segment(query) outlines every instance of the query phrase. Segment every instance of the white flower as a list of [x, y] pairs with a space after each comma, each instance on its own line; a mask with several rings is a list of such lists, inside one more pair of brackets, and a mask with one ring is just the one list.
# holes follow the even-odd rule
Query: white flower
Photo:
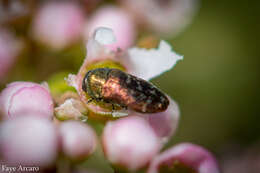
[[[105, 45], [112, 43], [116, 40], [112, 30], [108, 28], [101, 27], [97, 29], [89, 40], [87, 44], [87, 55], [77, 75], [78, 76], [74, 76], [70, 75], [69, 80], [69, 84], [77, 89], [77, 90], [82, 102], [87, 103], [89, 98], [86, 94], [82, 89], [82, 82], [85, 75], [87, 71], [91, 69], [90, 67], [99, 62], [110, 61], [108, 67], [113, 68], [117, 68], [124, 69], [128, 73], [144, 79], [145, 80], [149, 80], [153, 78], [158, 76], [164, 72], [170, 70], [175, 65], [177, 61], [183, 59], [183, 56], [179, 55], [172, 50], [170, 45], [165, 41], [161, 41], [158, 48], [149, 50], [142, 48], [134, 47], [129, 49], [125, 51], [114, 51], [110, 49]], [[108, 116], [119, 117], [127, 115], [124, 111], [114, 111], [112, 114], [111, 110], [105, 107], [101, 107], [94, 103], [89, 103], [85, 106], [92, 112], [105, 116], [110, 115]], [[113, 67], [110, 66], [112, 63]], [[96, 68], [100, 66], [95, 66]]]

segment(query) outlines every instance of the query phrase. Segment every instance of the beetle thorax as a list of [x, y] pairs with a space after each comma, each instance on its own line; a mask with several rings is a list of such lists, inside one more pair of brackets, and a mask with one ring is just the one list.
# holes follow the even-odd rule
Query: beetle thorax
[[97, 70], [92, 70], [88, 75], [86, 79], [87, 85], [87, 91], [90, 96], [96, 99], [98, 99], [102, 98], [102, 90], [107, 78], [107, 73], [103, 71]]

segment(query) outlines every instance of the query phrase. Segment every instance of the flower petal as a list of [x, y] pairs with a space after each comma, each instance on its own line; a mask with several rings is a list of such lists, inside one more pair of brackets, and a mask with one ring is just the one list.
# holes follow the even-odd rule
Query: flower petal
[[135, 47], [128, 50], [130, 64], [129, 65], [129, 73], [144, 79], [145, 80], [149, 80], [161, 74], [166, 71], [170, 70], [175, 65], [177, 61], [183, 59], [183, 56], [179, 55], [173, 51], [171, 50], [171, 46], [165, 41], [162, 40], [159, 45], [160, 46], [156, 49], [150, 49], [148, 50], [143, 48], [139, 48]]
[[[112, 51], [106, 47], [105, 46], [106, 44], [113, 43], [116, 39], [112, 30], [108, 28], [102, 27], [98, 27], [100, 28], [97, 28], [92, 36], [88, 41], [87, 44], [86, 49], [87, 47], [87, 55], [85, 61], [87, 60], [88, 62], [93, 60], [102, 58], [103, 57], [109, 57], [110, 54], [112, 54]], [[86, 62], [82, 63], [85, 64], [85, 63]]]
[[117, 41], [116, 40], [116, 39], [112, 29], [103, 27], [100, 27], [100, 28], [96, 30], [94, 35], [94, 39], [100, 43], [100, 44], [105, 45], [111, 44]]
[[82, 119], [87, 120], [87, 116], [85, 116], [84, 117], [83, 112], [87, 112], [86, 111], [84, 107], [82, 102], [81, 104], [81, 101], [70, 98], [71, 99], [67, 99], [64, 103], [59, 106], [55, 108], [55, 114], [58, 119], [61, 120], [73, 119], [78, 120]]
[[92, 35], [94, 30], [98, 27], [106, 27], [111, 28], [116, 36], [117, 40], [116, 42], [107, 46], [111, 49], [115, 51], [119, 48], [123, 50], [124, 50], [132, 46], [136, 38], [136, 32], [135, 23], [132, 19], [130, 15], [124, 10], [120, 8], [118, 8], [114, 6], [108, 5], [110, 6], [105, 6], [97, 10], [87, 23], [85, 31], [85, 37], [87, 38]]

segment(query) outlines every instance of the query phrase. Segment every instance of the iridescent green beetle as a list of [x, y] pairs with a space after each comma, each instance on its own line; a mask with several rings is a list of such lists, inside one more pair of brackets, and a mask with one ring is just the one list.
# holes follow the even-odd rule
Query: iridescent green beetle
[[166, 95], [153, 85], [153, 84], [117, 69], [105, 68], [98, 68], [93, 70], [88, 71], [85, 76], [82, 83], [82, 89], [92, 98], [88, 101], [96, 100], [97, 101], [102, 101], [114, 105], [118, 105], [123, 108], [127, 107], [137, 112], [146, 113], [155, 113], [165, 111], [169, 105], [169, 101]]

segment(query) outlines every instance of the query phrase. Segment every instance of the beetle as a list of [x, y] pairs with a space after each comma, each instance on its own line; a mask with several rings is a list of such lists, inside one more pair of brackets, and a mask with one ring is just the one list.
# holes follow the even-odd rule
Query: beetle
[[117, 69], [109, 68], [99, 68], [92, 70], [88, 71], [85, 76], [82, 83], [82, 88], [90, 97], [88, 103], [94, 100], [98, 101], [102, 101], [106, 103], [111, 103], [114, 110], [114, 104], [124, 108], [130, 107], [129, 108], [137, 112], [144, 113], [155, 113], [165, 111], [169, 105], [169, 101], [166, 95], [153, 85], [149, 82], [135, 76], [129, 74]]

